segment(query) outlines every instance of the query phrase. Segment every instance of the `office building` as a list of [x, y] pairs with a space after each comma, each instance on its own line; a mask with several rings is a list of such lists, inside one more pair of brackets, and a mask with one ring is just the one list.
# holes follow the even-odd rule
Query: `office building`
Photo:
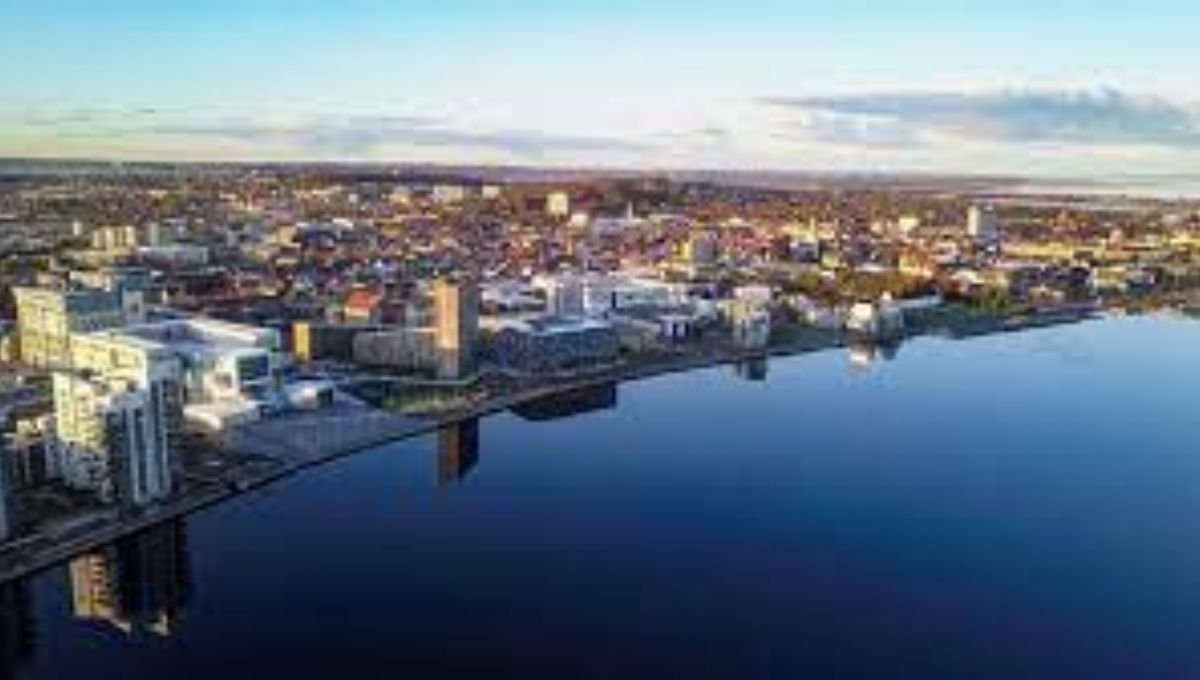
[[293, 354], [296, 360], [303, 363], [326, 360], [347, 362], [354, 361], [354, 343], [357, 335], [374, 330], [370, 327], [328, 324], [316, 322], [297, 322], [293, 324], [292, 337]]
[[550, 371], [614, 361], [620, 356], [620, 338], [612, 323], [589, 319], [544, 317], [538, 319], [505, 321], [492, 333], [488, 344], [491, 357], [499, 366], [527, 371]]
[[[105, 356], [140, 356], [144, 358], [124, 360], [140, 370], [131, 372], [137, 384], [157, 398], [167, 399], [170, 406], [171, 432], [181, 431], [184, 420], [206, 431], [219, 431], [237, 423], [257, 420], [264, 410], [282, 405], [280, 339], [278, 331], [200, 318], [185, 318], [127, 327], [117, 331], [106, 331], [76, 338], [75, 367], [92, 371], [102, 376], [130, 376], [131, 370], [114, 370], [105, 362]], [[154, 390], [158, 375], [169, 364], [170, 384], [164, 384], [161, 391]]]
[[178, 360], [182, 371], [182, 381], [185, 401], [190, 404], [243, 400], [268, 402], [275, 398], [280, 382], [281, 359], [279, 355], [281, 340], [279, 331], [204, 318], [185, 318], [127, 327], [119, 330], [94, 335], [98, 338], [138, 346]]
[[365, 366], [417, 371], [436, 376], [441, 369], [441, 355], [435, 344], [435, 331], [431, 328], [398, 328], [393, 330], [365, 330], [354, 335], [352, 352], [354, 361]]
[[440, 280], [435, 283], [434, 292], [435, 323], [434, 344], [439, 358], [438, 377], [447, 380], [458, 380], [472, 376], [476, 370], [475, 354], [478, 334], [479, 294], [477, 285], [472, 281], [458, 281]]

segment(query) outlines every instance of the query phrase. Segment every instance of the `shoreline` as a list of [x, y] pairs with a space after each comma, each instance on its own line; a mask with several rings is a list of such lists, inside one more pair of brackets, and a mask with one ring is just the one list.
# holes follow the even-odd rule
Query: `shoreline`
[[[91, 522], [97, 526], [80, 529], [78, 536], [48, 538], [35, 535], [17, 539], [0, 552], [0, 584], [25, 578], [44, 572], [77, 556], [154, 527], [195, 514], [257, 490], [269, 487], [306, 472], [395, 443], [433, 434], [446, 427], [508, 411], [517, 406], [567, 392], [605, 386], [640, 382], [666, 376], [717, 368], [750, 361], [798, 357], [845, 348], [851, 344], [845, 335], [839, 333], [817, 344], [798, 341], [754, 350], [723, 350], [709, 354], [685, 356], [640, 365], [624, 366], [491, 397], [469, 407], [419, 421], [372, 406], [364, 409], [361, 415], [392, 416], [384, 425], [394, 427], [359, 440], [327, 448], [299, 460], [286, 461], [270, 453], [233, 448], [232, 452], [245, 456], [261, 456], [280, 462], [276, 468], [239, 478], [211, 482], [196, 491], [180, 495], [139, 514], [112, 520], [96, 519]], [[933, 327], [900, 338], [901, 342], [922, 337], [946, 337], [964, 339], [1085, 322], [1104, 317], [1099, 313], [1089, 312], [1049, 318], [1006, 319], [986, 330], [969, 328], [956, 335], [951, 328]], [[286, 423], [286, 419], [265, 422]], [[36, 545], [47, 540], [45, 547]]]

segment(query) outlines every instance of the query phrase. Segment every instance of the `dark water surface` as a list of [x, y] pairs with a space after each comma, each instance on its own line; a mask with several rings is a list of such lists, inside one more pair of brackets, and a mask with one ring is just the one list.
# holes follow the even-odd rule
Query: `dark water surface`
[[[779, 361], [763, 366], [714, 369], [622, 386], [611, 409], [611, 393], [497, 417], [435, 437], [398, 444], [329, 467], [116, 546], [0, 592], [4, 663], [19, 676], [56, 678], [411, 677], [773, 677], [872, 675], [886, 677], [1179, 677], [1200, 675], [1200, 322], [1144, 318], [1120, 319], [965, 341], [922, 339], [864, 368], [839, 351]], [[571, 409], [601, 409], [564, 418]]]

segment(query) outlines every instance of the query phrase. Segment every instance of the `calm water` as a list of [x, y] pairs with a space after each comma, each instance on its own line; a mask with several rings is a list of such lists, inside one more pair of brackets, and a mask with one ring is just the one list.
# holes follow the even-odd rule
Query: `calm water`
[[[794, 677], [806, 673], [895, 677], [1178, 677], [1200, 675], [1200, 323], [1159, 319], [1123, 319], [968, 341], [920, 340], [863, 369], [839, 352], [775, 361], [768, 366], [717, 369], [620, 387], [616, 408], [603, 392], [516, 415], [506, 414], [437, 438], [402, 443], [310, 474], [83, 559], [2, 593], [4, 653], [19, 674], [51, 678], [511, 676]], [[598, 410], [572, 418], [546, 419], [588, 405]]]

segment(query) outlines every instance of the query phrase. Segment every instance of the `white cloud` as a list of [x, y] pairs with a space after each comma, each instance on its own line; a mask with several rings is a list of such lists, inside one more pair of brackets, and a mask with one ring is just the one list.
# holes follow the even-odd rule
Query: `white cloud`
[[[1191, 105], [1155, 97], [1137, 97], [1110, 88], [1091, 91], [1003, 91], [987, 93], [877, 93], [791, 98], [770, 98], [763, 101], [769, 106], [792, 111], [800, 118], [823, 116], [867, 122], [920, 141], [939, 136], [1006, 144], [1052, 144], [1082, 146], [1151, 146], [1167, 148], [1200, 148], [1200, 111]], [[855, 128], [849, 125], [845, 131], [830, 128], [833, 138], [856, 144]]]

